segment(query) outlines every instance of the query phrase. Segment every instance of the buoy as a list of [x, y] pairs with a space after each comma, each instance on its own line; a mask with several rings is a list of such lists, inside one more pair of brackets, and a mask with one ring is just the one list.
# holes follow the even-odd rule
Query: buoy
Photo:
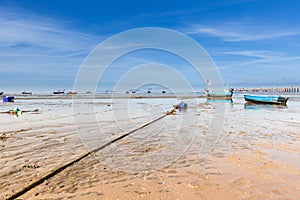
[[180, 103], [179, 103], [178, 107], [179, 105], [179, 109], [186, 109], [187, 107], [187, 103], [182, 102]]

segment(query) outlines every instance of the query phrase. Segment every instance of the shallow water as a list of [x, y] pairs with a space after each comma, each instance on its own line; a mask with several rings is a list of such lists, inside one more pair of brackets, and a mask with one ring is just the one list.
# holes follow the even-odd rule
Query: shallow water
[[[125, 172], [142, 173], [171, 168], [179, 168], [196, 165], [206, 169], [218, 169], [219, 165], [213, 164], [215, 159], [224, 159], [231, 155], [240, 154], [258, 155], [276, 162], [283, 163], [300, 171], [300, 137], [299, 133], [300, 123], [300, 97], [292, 96], [288, 102], [287, 107], [264, 105], [246, 106], [242, 95], [234, 95], [233, 102], [223, 101], [207, 102], [206, 99], [182, 99], [188, 103], [188, 110], [177, 111], [177, 115], [170, 115], [136, 132], [98, 152], [93, 156], [111, 168]], [[181, 100], [169, 98], [171, 99], [100, 99], [94, 100], [90, 99], [77, 101], [67, 100], [19, 100], [13, 104], [1, 104], [1, 112], [17, 107], [22, 110], [40, 109], [40, 113], [25, 113], [18, 117], [7, 114], [0, 114], [1, 131], [0, 150], [0, 163], [2, 167], [0, 171], [0, 190], [2, 195], [9, 194], [23, 187], [19, 182], [29, 183], [61, 165], [79, 156], [100, 146], [113, 139], [163, 115], [166, 111], [171, 110], [174, 104], [178, 104]], [[221, 170], [210, 173], [221, 173]]]

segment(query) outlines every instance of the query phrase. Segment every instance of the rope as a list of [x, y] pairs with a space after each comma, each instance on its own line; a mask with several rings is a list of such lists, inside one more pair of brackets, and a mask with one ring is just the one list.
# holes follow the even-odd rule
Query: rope
[[175, 109], [173, 109], [160, 117], [141, 126], [135, 129], [116, 138], [97, 148], [93, 150], [66, 164], [60, 167], [46, 175], [38, 180], [27, 186], [22, 189], [8, 198], [7, 200], [12, 200], [17, 198], [34, 188], [38, 186], [44, 182], [45, 181], [53, 177], [67, 168], [71, 166], [80, 161], [91, 154], [99, 151], [116, 142], [128, 136], [133, 133], [146, 127], [162, 119], [168, 115], [174, 113]]

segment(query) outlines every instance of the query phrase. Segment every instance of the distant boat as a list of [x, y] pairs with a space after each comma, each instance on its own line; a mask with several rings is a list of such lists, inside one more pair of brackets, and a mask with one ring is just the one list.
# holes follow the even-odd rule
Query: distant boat
[[29, 92], [23, 91], [22, 94], [27, 95], [32, 95], [32, 92]]
[[65, 92], [65, 90], [61, 91], [62, 90], [56, 90], [58, 91], [53, 91], [53, 94], [64, 94]]
[[165, 94], [166, 92], [166, 90], [162, 90], [162, 93]]
[[149, 88], [148, 87], [147, 93], [151, 93], [151, 90], [153, 89]]
[[14, 96], [3, 96], [3, 102], [14, 102]]
[[77, 92], [75, 91], [68, 91], [67, 95], [68, 94], [77, 94]]
[[210, 91], [206, 89], [204, 89], [206, 94], [206, 97], [209, 98], [216, 98], [227, 99], [231, 99], [233, 94], [233, 89], [231, 89], [223, 91], [213, 92], [215, 91]]
[[126, 94], [132, 93], [133, 94], [134, 94], [138, 91], [135, 89], [131, 89], [127, 91], [126, 90]]
[[260, 103], [271, 104], [275, 104], [286, 105], [287, 101], [288, 101], [289, 97], [273, 96], [260, 96], [248, 95], [244, 95], [244, 99], [249, 102]]

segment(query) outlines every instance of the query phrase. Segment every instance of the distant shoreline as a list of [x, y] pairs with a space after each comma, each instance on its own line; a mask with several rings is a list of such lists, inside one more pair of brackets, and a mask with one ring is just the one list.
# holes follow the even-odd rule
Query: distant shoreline
[[24, 95], [14, 94], [8, 94], [15, 97], [15, 99], [22, 100], [46, 99], [141, 99], [150, 98], [148, 99], [161, 98], [205, 98], [205, 94], [201, 95], [195, 94], [197, 95], [189, 94], [181, 94], [177, 95], [173, 94], [72, 94], [61, 94], [57, 95], [51, 94], [48, 95], [42, 94]]
[[[202, 98], [206, 98], [206, 96], [204, 95], [112, 95], [82, 95], [78, 94], [80, 95], [27, 95], [29, 96], [15, 95], [15, 100], [73, 100], [78, 100], [83, 99], [81, 100], [96, 99], [170, 99], [174, 98], [179, 99], [185, 99]], [[300, 98], [300, 93], [287, 93], [285, 94], [279, 94], [282, 96], [287, 96], [291, 98]], [[243, 93], [238, 93], [234, 94], [233, 99], [243, 97]], [[267, 94], [260, 94], [263, 95], [269, 95]]]
[[[65, 93], [61, 94], [45, 93], [33, 93], [29, 94], [13, 93], [5, 93], [1, 95], [6, 96], [13, 96], [17, 99], [23, 100], [38, 99], [110, 99], [114, 98], [119, 99], [124, 99], [155, 98], [205, 98], [206, 96], [204, 92], [189, 92], [183, 93], [185, 92], [175, 94], [173, 93], [132, 93], [124, 93], [119, 92], [103, 93], [97, 92], [95, 93], [81, 93], [71, 94]], [[234, 88], [234, 94], [251, 94], [274, 95], [272, 94], [281, 95], [287, 95], [300, 94], [300, 86], [298, 87], [291, 87], [269, 88]]]

